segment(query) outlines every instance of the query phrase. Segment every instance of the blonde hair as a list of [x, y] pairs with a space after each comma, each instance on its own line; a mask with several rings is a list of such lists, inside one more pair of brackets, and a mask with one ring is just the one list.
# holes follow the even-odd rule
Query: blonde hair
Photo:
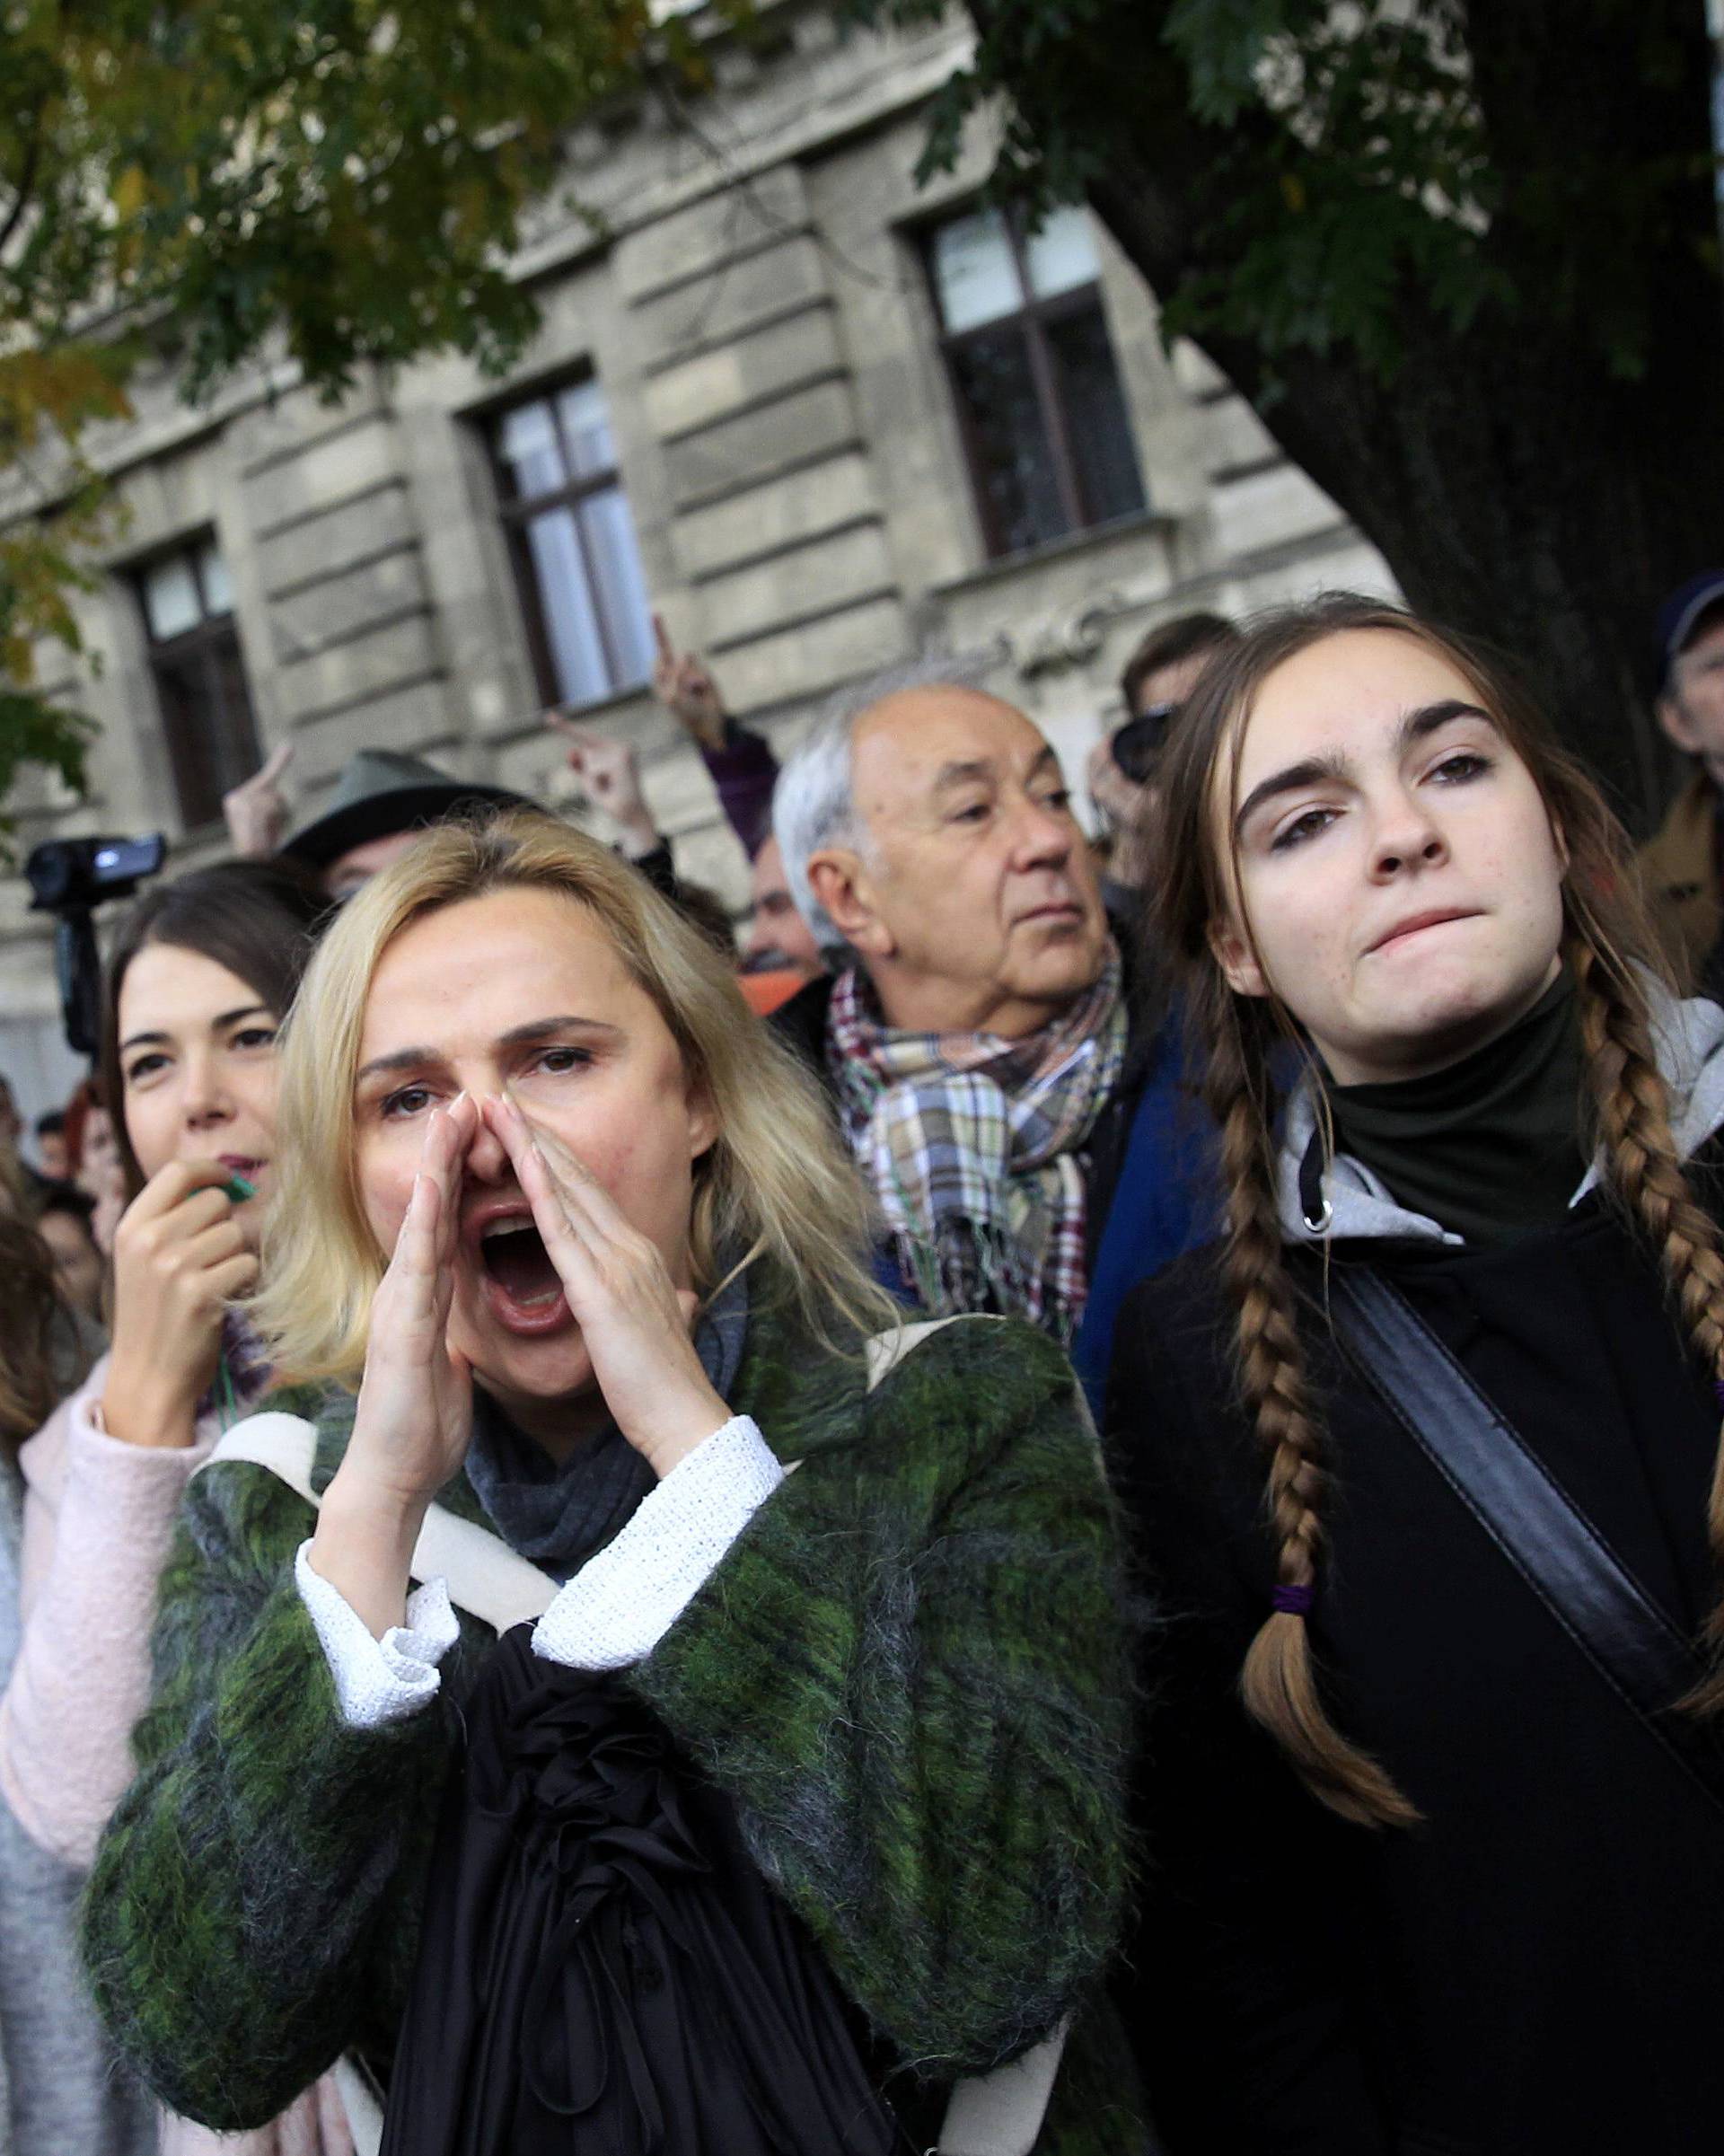
[[448, 907], [508, 889], [544, 890], [568, 898], [599, 925], [675, 1039], [689, 1082], [710, 1101], [719, 1130], [715, 1142], [695, 1163], [690, 1238], [695, 1285], [703, 1297], [763, 1258], [795, 1316], [828, 1344], [891, 1325], [898, 1310], [866, 1269], [870, 1224], [865, 1191], [814, 1081], [789, 1050], [750, 1012], [723, 955], [608, 849], [550, 818], [531, 813], [435, 828], [354, 897], [312, 957], [281, 1040], [276, 1202], [264, 1227], [263, 1285], [251, 1313], [285, 1382], [326, 1378], [356, 1387], [363, 1372], [372, 1300], [386, 1263], [365, 1218], [355, 1166], [353, 1097], [365, 1006], [382, 954], [409, 924]]
[[[1309, 1589], [1321, 1566], [1329, 1485], [1327, 1436], [1312, 1395], [1300, 1329], [1300, 1298], [1286, 1266], [1276, 1188], [1274, 1061], [1289, 1037], [1309, 1048], [1279, 998], [1246, 999], [1229, 990], [1210, 945], [1211, 926], [1233, 911], [1233, 867], [1217, 840], [1236, 801], [1244, 732], [1262, 685], [1287, 660], [1336, 634], [1368, 629], [1407, 636], [1456, 666], [1529, 771], [1564, 842], [1563, 952], [1575, 977], [1588, 1084], [1605, 1186], [1659, 1265], [1687, 1342], [1709, 1376], [1724, 1381], [1724, 1261], [1715, 1222], [1690, 1190], [1672, 1132], [1668, 1096], [1656, 1060], [1646, 983], [1666, 971], [1642, 902], [1628, 838], [1583, 769], [1552, 742], [1543, 718], [1510, 673], [1473, 645], [1388, 603], [1337, 593], [1262, 618], [1216, 658], [1175, 725], [1160, 771], [1157, 858], [1165, 868], [1154, 909], [1163, 947], [1182, 975], [1220, 1142], [1227, 1219], [1223, 1274], [1234, 1312], [1239, 1385], [1265, 1460], [1270, 1520], [1280, 1586]], [[1419, 1815], [1381, 1764], [1333, 1725], [1321, 1695], [1306, 1617], [1288, 1609], [1268, 1614], [1247, 1653], [1240, 1681], [1246, 1709], [1282, 1746], [1314, 1793], [1341, 1816], [1371, 1826], [1412, 1824]], [[1704, 1628], [1712, 1668], [1684, 1705], [1707, 1715], [1724, 1708], [1724, 1604]], [[1711, 1546], [1724, 1562], [1724, 1435], [1721, 1431], [1707, 1515]]]

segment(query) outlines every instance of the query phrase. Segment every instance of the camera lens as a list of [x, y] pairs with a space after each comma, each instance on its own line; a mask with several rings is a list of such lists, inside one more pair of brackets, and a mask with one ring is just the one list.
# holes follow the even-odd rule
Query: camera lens
[[37, 910], [49, 910], [63, 904], [71, 897], [78, 883], [79, 856], [75, 843], [62, 840], [48, 840], [33, 848], [25, 863], [25, 873]]

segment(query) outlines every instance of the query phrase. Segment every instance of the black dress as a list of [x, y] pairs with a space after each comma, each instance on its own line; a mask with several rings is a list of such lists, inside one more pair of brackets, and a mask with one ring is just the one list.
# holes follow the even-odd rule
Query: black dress
[[465, 1710], [465, 1746], [444, 1800], [416, 1971], [391, 2080], [382, 2156], [893, 2156], [910, 2147], [880, 2093], [883, 2071], [805, 1928], [767, 1886], [744, 1847], [731, 1803], [685, 1759], [657, 1720], [613, 1676], [571, 1670], [535, 1658], [526, 1624], [504, 1636]]

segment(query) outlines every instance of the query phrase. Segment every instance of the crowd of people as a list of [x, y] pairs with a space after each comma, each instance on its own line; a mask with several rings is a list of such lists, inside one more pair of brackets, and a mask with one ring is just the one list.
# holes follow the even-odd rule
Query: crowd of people
[[227, 803], [234, 858], [147, 887], [109, 948], [97, 1068], [31, 1134], [0, 1092], [0, 2150], [252, 2156], [1685, 2156], [1712, 2132], [1724, 1742], [1724, 573], [1676, 593], [1657, 622], [1656, 717], [1694, 772], [1641, 855], [1508, 664], [1404, 609], [1336, 594], [1247, 621], [1188, 614], [1144, 640], [1086, 777], [1104, 829], [1085, 835], [1056, 752], [1029, 716], [937, 661], [847, 693], [778, 761], [660, 625], [656, 691], [698, 749], [752, 868], [747, 923], [679, 874], [627, 745], [553, 714], [559, 751], [608, 821], [609, 845], [515, 794], [368, 750], [295, 827], [279, 754]]

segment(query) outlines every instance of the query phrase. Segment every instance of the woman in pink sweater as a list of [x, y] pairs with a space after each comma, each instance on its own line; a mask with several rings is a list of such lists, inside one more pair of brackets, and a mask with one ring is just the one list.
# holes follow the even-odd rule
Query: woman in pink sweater
[[[259, 1219], [270, 1183], [276, 1103], [275, 1039], [326, 909], [317, 890], [279, 864], [241, 862], [204, 870], [154, 890], [128, 915], [110, 962], [103, 1012], [103, 1087], [115, 1115], [130, 1201], [115, 1238], [113, 1344], [86, 1381], [21, 1450], [26, 1488], [22, 1564], [22, 1641], [0, 1710], [0, 1791], [30, 1838], [64, 1861], [87, 1867], [107, 1818], [131, 1779], [130, 1729], [147, 1703], [156, 1588], [182, 1492], [225, 1425], [256, 1399], [268, 1373], [230, 1305], [255, 1282]], [[163, 2115], [163, 2156], [353, 2156], [341, 2103], [327, 2076], [267, 2129], [231, 2137]]]

